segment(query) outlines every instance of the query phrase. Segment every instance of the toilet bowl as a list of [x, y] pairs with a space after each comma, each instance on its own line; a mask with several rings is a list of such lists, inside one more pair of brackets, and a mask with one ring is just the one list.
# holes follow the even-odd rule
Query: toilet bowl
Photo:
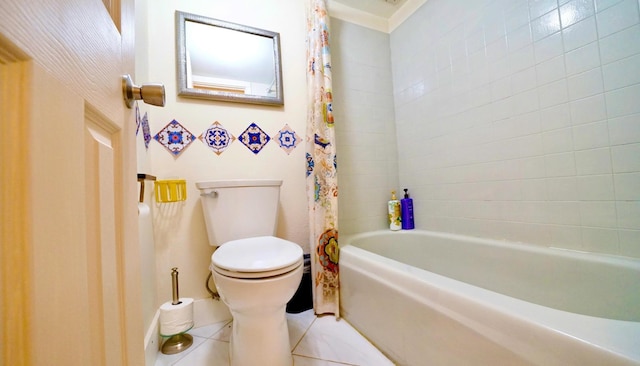
[[263, 236], [237, 240], [226, 243], [215, 251], [212, 257], [211, 270], [221, 298], [228, 306], [233, 317], [232, 332], [230, 342], [230, 357], [232, 366], [247, 366], [251, 365], [272, 366], [293, 365], [285, 310], [286, 304], [294, 295], [302, 278], [303, 266], [303, 254], [299, 245], [282, 239], [270, 236]]

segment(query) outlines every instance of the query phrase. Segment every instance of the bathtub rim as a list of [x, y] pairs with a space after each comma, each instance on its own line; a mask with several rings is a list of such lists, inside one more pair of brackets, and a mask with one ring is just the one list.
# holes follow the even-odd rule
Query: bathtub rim
[[530, 252], [551, 252], [558, 256], [567, 257], [575, 257], [586, 260], [609, 264], [614, 264], [635, 269], [640, 271], [640, 258], [636, 258], [606, 253], [591, 252], [568, 248], [539, 245], [516, 241], [485, 238], [453, 233], [442, 232], [417, 229], [396, 231], [384, 230], [378, 230], [348, 235], [341, 238], [340, 244], [345, 246], [350, 245], [353, 240], [382, 235], [423, 235], [440, 238], [468, 241], [474, 241], [483, 244], [496, 247], [507, 247]]
[[[604, 255], [497, 240], [473, 237], [456, 234], [417, 230], [393, 232], [379, 230], [346, 236], [341, 242], [340, 264], [355, 266], [351, 269], [363, 272], [362, 265], [375, 270], [368, 274], [387, 285], [395, 288], [405, 295], [434, 307], [448, 316], [457, 320], [468, 318], [462, 311], [470, 305], [477, 306], [494, 315], [501, 314], [509, 320], [521, 321], [534, 329], [551, 331], [556, 336], [569, 336], [568, 341], [578, 348], [585, 346], [595, 347], [594, 352], [606, 355], [630, 362], [640, 363], [640, 350], [637, 339], [640, 339], [640, 322], [627, 321], [603, 318], [573, 313], [528, 302], [408, 265], [366, 250], [351, 244], [354, 239], [361, 239], [382, 234], [389, 235], [423, 235], [462, 240], [473, 240], [496, 246], [512, 246], [529, 251], [552, 250], [553, 254], [584, 257], [590, 260], [618, 263], [622, 262], [637, 268], [637, 261], [623, 257]], [[465, 319], [472, 322], [479, 333], [485, 334], [494, 332], [487, 319], [478, 323], [478, 319]], [[421, 281], [426, 281], [429, 290], [421, 296], [408, 290], [422, 285]], [[399, 281], [409, 287], [399, 289], [393, 284]], [[386, 268], [389, 272], [385, 277], [378, 274]], [[527, 314], [537, 314], [534, 322]], [[531, 351], [524, 348], [523, 353]]]

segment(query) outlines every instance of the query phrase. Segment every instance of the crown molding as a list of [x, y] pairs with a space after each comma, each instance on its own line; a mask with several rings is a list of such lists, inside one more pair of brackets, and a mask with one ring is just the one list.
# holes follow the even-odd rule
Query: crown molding
[[329, 15], [336, 18], [386, 33], [390, 33], [408, 18], [428, 0], [407, 0], [389, 19], [371, 14], [355, 8], [350, 7], [334, 0], [328, 0], [328, 5]]

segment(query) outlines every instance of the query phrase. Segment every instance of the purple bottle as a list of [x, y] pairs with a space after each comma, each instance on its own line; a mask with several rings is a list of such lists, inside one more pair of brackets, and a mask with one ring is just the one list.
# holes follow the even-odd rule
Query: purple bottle
[[404, 189], [404, 197], [401, 201], [401, 215], [402, 229], [407, 230], [414, 229], [415, 225], [414, 224], [413, 201], [410, 197], [409, 199], [408, 189]]

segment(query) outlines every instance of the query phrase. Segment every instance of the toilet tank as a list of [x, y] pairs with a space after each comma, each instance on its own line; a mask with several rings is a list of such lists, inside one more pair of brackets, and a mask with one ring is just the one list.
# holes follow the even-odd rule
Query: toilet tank
[[281, 180], [222, 180], [220, 181], [212, 181], [196, 182], [196, 186], [199, 190], [206, 228], [210, 245], [217, 246], [232, 240], [260, 236], [273, 236], [276, 230]]

